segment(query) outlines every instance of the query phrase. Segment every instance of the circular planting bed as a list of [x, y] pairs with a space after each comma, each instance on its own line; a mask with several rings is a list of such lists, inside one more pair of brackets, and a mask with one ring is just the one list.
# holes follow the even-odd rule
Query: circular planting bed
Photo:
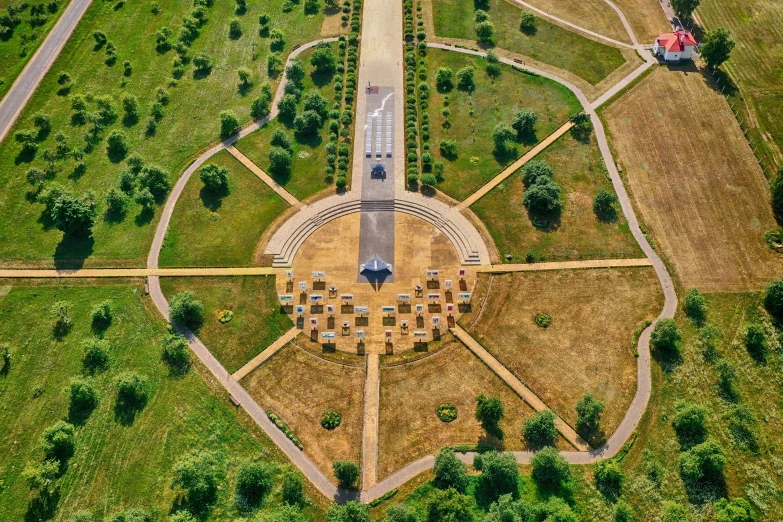
[[336, 428], [340, 425], [341, 421], [341, 415], [334, 411], [329, 411], [324, 413], [321, 419], [321, 423], [322, 427], [328, 430], [332, 430]]
[[543, 328], [547, 328], [551, 324], [552, 318], [550, 315], [544, 313], [540, 313], [536, 315], [534, 320], [536, 325]]
[[221, 324], [225, 324], [229, 322], [233, 319], [234, 313], [230, 310], [223, 310], [218, 313], [218, 320]]
[[446, 422], [451, 422], [457, 418], [457, 410], [455, 405], [449, 403], [445, 403], [437, 406], [437, 414], [441, 421]]

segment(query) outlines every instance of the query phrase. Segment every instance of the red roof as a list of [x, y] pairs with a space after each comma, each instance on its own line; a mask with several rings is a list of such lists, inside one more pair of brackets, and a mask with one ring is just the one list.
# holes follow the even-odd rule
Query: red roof
[[685, 47], [692, 47], [697, 45], [697, 43], [690, 32], [690, 31], [681, 30], [671, 33], [664, 33], [660, 34], [657, 40], [658, 45], [665, 47], [667, 51], [674, 52], [680, 52], [684, 51]]

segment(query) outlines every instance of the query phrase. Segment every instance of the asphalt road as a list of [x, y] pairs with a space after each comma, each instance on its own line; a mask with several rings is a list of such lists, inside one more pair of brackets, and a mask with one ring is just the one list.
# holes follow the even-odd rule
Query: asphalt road
[[60, 18], [0, 103], [0, 143], [6, 137], [14, 123], [43, 78], [48, 71], [72, 33], [77, 24], [91, 4], [93, 0], [72, 0]]

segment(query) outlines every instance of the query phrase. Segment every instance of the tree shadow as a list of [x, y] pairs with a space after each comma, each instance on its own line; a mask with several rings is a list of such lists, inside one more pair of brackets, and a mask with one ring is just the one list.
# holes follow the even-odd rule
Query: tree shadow
[[86, 172], [87, 168], [85, 164], [82, 163], [75, 166], [72, 172], [68, 174], [68, 178], [72, 180], [77, 180], [81, 178]]
[[527, 210], [528, 217], [532, 225], [540, 232], [549, 233], [559, 230], [561, 223], [562, 210], [558, 210], [550, 212], [539, 212]]
[[139, 227], [148, 225], [152, 220], [155, 214], [154, 209], [142, 208], [142, 210], [135, 216], [134, 220], [134, 224]]
[[89, 418], [94, 410], [97, 406], [97, 403], [88, 407], [77, 407], [72, 403], [69, 407], [67, 418], [68, 422], [77, 426], [83, 426]]
[[118, 397], [114, 407], [115, 420], [124, 426], [131, 426], [134, 422], [136, 417], [144, 408], [147, 402], [146, 398], [142, 400], [123, 400]]
[[212, 70], [211, 66], [210, 68], [204, 69], [195, 69], [193, 73], [193, 76], [194, 80], [199, 80], [203, 79], [207, 77], [211, 74]]
[[239, 94], [244, 97], [246, 97], [252, 90], [254, 86], [254, 82], [250, 82], [244, 83], [245, 82], [240, 82], [237, 86]]
[[55, 268], [59, 270], [68, 269], [78, 269], [83, 267], [85, 261], [93, 252], [95, 242], [92, 235], [75, 235], [65, 234], [55, 249], [54, 258]]
[[607, 440], [606, 432], [599, 426], [594, 426], [596, 427], [578, 429], [577, 433], [594, 448], [602, 447]]
[[510, 146], [501, 150], [494, 148], [492, 152], [493, 156], [498, 163], [505, 166], [516, 160], [519, 156], [516, 146]]
[[25, 522], [39, 522], [54, 519], [61, 496], [59, 485], [51, 491], [44, 489], [39, 492], [37, 496], [31, 499], [28, 504], [24, 518]]
[[104, 213], [103, 218], [105, 222], [113, 225], [120, 223], [124, 220], [127, 215], [127, 211], [123, 210], [115, 210], [107, 209]]
[[325, 86], [331, 84], [333, 80], [335, 75], [335, 71], [329, 72], [323, 72], [313, 71], [310, 75], [311, 79], [315, 86], [320, 88]]
[[224, 198], [230, 194], [230, 190], [227, 186], [223, 186], [219, 191], [215, 191], [202, 187], [199, 194], [203, 205], [212, 212], [218, 211], [221, 207]]
[[651, 351], [651, 356], [661, 367], [664, 373], [672, 373], [683, 361], [682, 357], [678, 349], [664, 350], [666, 349], [653, 348]]
[[728, 490], [725, 477], [722, 473], [717, 477], [698, 481], [688, 480], [683, 477], [683, 482], [689, 502], [698, 505], [703, 505], [714, 502], [722, 498], [728, 498]]
[[608, 208], [600, 210], [594, 210], [595, 213], [598, 220], [604, 223], [610, 224], [617, 222], [618, 216], [616, 209], [612, 206], [608, 207]]
[[530, 27], [520, 28], [520, 32], [524, 34], [529, 37], [533, 37], [536, 36], [537, 32], [537, 26], [532, 26], [534, 27]]
[[25, 163], [29, 163], [33, 161], [37, 153], [37, 149], [27, 148], [23, 147], [20, 151], [15, 158], [15, 165], [19, 165]]

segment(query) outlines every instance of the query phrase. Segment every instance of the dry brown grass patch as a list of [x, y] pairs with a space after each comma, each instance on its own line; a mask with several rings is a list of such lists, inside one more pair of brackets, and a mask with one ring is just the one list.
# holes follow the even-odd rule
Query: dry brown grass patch
[[[560, 0], [525, 0], [530, 4], [550, 14], [583, 28], [625, 43], [631, 43], [629, 36], [616, 12], [603, 0], [585, 0], [578, 2], [564, 2]], [[535, 17], [540, 15], [534, 12]], [[509, 2], [516, 5], [514, 1]]]
[[671, 32], [671, 27], [662, 9], [657, 0], [613, 0], [613, 3], [623, 12], [637, 39], [640, 44], [652, 44], [661, 32]]

